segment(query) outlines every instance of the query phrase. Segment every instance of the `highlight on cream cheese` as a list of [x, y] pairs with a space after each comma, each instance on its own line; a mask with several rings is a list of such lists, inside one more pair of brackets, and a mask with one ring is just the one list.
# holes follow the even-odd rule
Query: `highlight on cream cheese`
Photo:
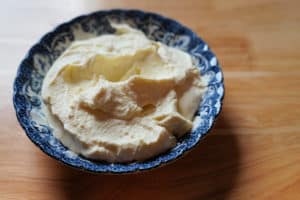
[[167, 46], [159, 42], [150, 40], [140, 31], [123, 24], [113, 25], [116, 30], [115, 34], [107, 34], [90, 39], [73, 42], [65, 52], [56, 60], [44, 79], [42, 90], [42, 96], [50, 125], [53, 129], [53, 134], [67, 147], [76, 153], [88, 158], [110, 162], [124, 162], [141, 161], [153, 157], [174, 147], [177, 139], [190, 131], [192, 127], [193, 117], [200, 103], [202, 95], [205, 90], [205, 85], [197, 68], [193, 65], [191, 56], [181, 50]]

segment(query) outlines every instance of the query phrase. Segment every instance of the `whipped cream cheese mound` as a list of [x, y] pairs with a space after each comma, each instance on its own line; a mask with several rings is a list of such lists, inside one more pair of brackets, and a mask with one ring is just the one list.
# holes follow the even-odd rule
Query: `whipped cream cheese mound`
[[182, 51], [148, 39], [143, 33], [126, 25], [113, 25], [116, 30], [115, 34], [108, 34], [85, 40], [73, 42], [70, 46], [55, 62], [48, 72], [43, 82], [42, 97], [47, 109], [49, 121], [54, 130], [54, 135], [66, 146], [75, 152], [89, 158], [111, 162], [122, 162], [139, 161], [147, 159], [165, 151], [175, 146], [176, 139], [191, 130], [193, 117], [200, 102], [205, 87], [198, 70], [192, 63], [191, 56]]

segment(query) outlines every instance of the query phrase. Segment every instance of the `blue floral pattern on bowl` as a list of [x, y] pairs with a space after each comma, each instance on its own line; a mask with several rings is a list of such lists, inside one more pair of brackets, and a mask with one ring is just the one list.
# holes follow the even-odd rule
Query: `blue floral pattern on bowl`
[[[13, 100], [17, 118], [19, 122], [29, 138], [43, 151], [50, 156], [70, 166], [93, 172], [116, 173], [124, 173], [145, 170], [157, 167], [176, 159], [195, 146], [200, 140], [211, 128], [215, 119], [220, 111], [224, 94], [223, 74], [216, 58], [206, 43], [188, 28], [171, 19], [153, 13], [149, 13], [137, 10], [110, 10], [108, 11], [100, 11], [86, 15], [80, 16], [66, 23], [60, 25], [52, 31], [43, 36], [41, 40], [31, 48], [19, 67], [14, 84]], [[110, 163], [89, 160], [74, 153], [61, 144], [53, 135], [42, 109], [42, 101], [40, 96], [42, 83], [45, 75], [57, 57], [69, 46], [72, 41], [94, 37], [102, 34], [113, 33], [114, 29], [110, 26], [110, 22], [125, 23], [144, 32], [149, 38], [183, 50], [192, 55], [195, 65], [198, 66], [203, 77], [208, 82], [207, 90], [204, 95], [195, 117], [192, 131], [179, 139], [176, 146], [171, 150], [153, 158], [143, 162], [135, 162], [126, 164]]]

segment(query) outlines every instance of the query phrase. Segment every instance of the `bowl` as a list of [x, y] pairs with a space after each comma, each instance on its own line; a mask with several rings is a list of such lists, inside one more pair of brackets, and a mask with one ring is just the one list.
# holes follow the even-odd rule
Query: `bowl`
[[[208, 133], [221, 109], [224, 93], [223, 74], [216, 57], [204, 41], [188, 28], [182, 25], [176, 21], [162, 16], [158, 14], [135, 10], [106, 10], [80, 16], [58, 26], [52, 31], [43, 36], [29, 51], [21, 63], [18, 69], [13, 88], [13, 101], [18, 121], [31, 141], [39, 147], [44, 152], [55, 159], [73, 167], [92, 172], [101, 173], [125, 173], [141, 171], [155, 168], [163, 165], [178, 158], [190, 150]], [[203, 77], [207, 82], [207, 89], [203, 96], [202, 100], [195, 115], [193, 125], [193, 129], [183, 137], [179, 139], [175, 147], [168, 151], [150, 159], [142, 162], [134, 162], [125, 164], [117, 163], [110, 163], [90, 160], [74, 153], [67, 148], [58, 140], [53, 135], [42, 108], [41, 88], [45, 75], [55, 60], [70, 44], [74, 40], [86, 39], [115, 31], [110, 27], [110, 22], [121, 23], [125, 23], [144, 32], [148, 38], [165, 43], [166, 45], [178, 48], [188, 53], [192, 56], [194, 64], [198, 67]]]

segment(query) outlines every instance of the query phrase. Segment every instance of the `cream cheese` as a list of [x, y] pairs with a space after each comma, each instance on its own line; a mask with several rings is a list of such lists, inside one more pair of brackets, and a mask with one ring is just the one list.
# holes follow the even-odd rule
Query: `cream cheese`
[[70, 46], [55, 62], [48, 72], [43, 83], [42, 96], [48, 112], [49, 123], [53, 126], [55, 136], [66, 146], [75, 152], [89, 158], [111, 162], [125, 162], [145, 160], [169, 149], [175, 145], [176, 139], [191, 130], [193, 117], [201, 100], [205, 87], [197, 69], [193, 64], [191, 56], [181, 50], [169, 47], [161, 43], [150, 40], [141, 32], [126, 25], [113, 25], [117, 33], [104, 35], [91, 39], [73, 42]]

